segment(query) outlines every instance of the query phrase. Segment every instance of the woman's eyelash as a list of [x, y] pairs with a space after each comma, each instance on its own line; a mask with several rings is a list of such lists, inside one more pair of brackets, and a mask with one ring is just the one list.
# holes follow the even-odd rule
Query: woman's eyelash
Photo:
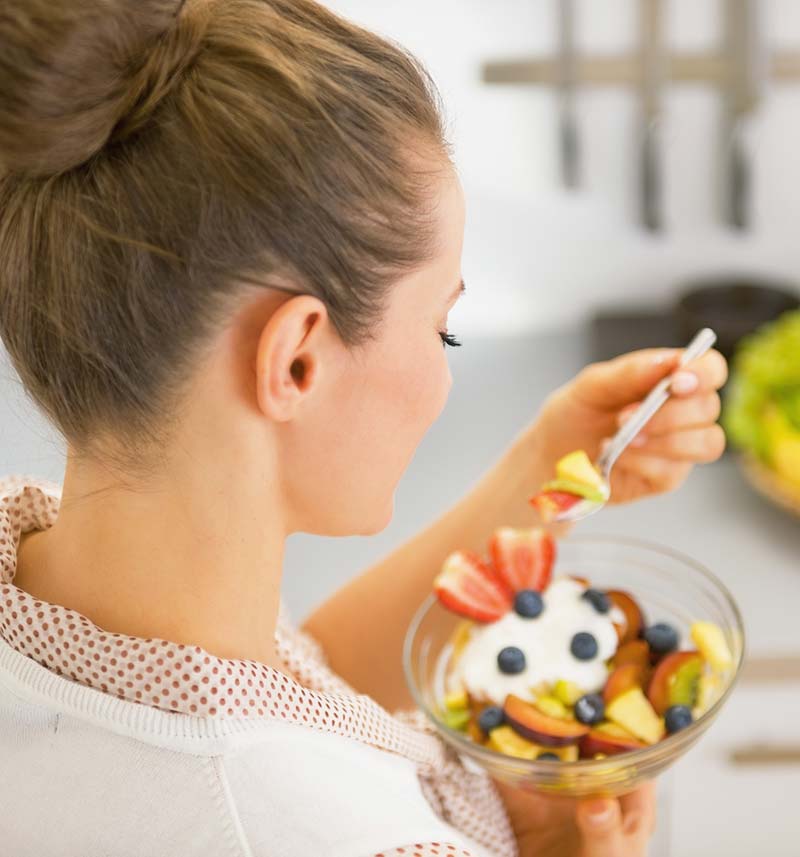
[[454, 335], [443, 331], [439, 331], [439, 334], [442, 340], [443, 346], [459, 346], [463, 344], [456, 340]]

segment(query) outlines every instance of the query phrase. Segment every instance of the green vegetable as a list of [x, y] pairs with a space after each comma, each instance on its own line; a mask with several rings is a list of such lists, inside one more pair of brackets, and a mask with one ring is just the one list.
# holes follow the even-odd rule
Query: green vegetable
[[722, 419], [722, 423], [732, 444], [751, 453], [771, 466], [776, 445], [800, 440], [800, 311], [791, 311], [783, 315], [776, 321], [762, 327], [742, 341], [732, 361], [730, 389]]

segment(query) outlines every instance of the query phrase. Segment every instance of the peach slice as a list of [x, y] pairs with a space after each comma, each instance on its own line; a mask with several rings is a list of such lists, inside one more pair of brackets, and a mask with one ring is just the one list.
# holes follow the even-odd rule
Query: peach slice
[[621, 590], [608, 590], [607, 594], [613, 605], [619, 608], [625, 616], [625, 624], [621, 626], [615, 624], [621, 645], [633, 640], [637, 639], [645, 623], [641, 608], [630, 594]]
[[598, 754], [607, 756], [614, 755], [634, 750], [646, 748], [648, 745], [642, 742], [621, 728], [617, 734], [595, 727], [580, 741], [580, 754], [582, 758], [593, 758]]
[[626, 663], [613, 670], [609, 677], [603, 690], [603, 699], [607, 703], [634, 687], [644, 687], [647, 677], [648, 667], [637, 663]]
[[692, 684], [699, 678], [703, 665], [703, 658], [697, 650], [688, 650], [669, 653], [658, 663], [647, 688], [647, 697], [658, 714], [663, 715], [672, 704], [684, 704], [692, 707], [696, 700], [696, 690], [692, 694]]
[[523, 737], [547, 746], [563, 746], [574, 743], [589, 732], [589, 727], [575, 720], [555, 718], [545, 714], [521, 698], [513, 694], [508, 694], [504, 704], [504, 713], [509, 724]]
[[642, 639], [634, 639], [621, 645], [611, 660], [612, 667], [617, 668], [627, 664], [639, 664], [645, 670], [650, 666], [650, 652], [649, 647], [646, 641]]

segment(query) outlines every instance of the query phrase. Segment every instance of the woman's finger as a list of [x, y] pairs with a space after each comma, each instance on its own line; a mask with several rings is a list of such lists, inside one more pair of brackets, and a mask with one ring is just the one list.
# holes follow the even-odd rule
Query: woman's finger
[[650, 781], [639, 788], [634, 792], [620, 798], [620, 803], [623, 815], [623, 830], [627, 834], [636, 836], [645, 841], [652, 835], [655, 829], [656, 811], [656, 786], [654, 782]]
[[676, 396], [693, 395], [698, 392], [711, 392], [721, 387], [727, 379], [727, 362], [718, 351], [712, 350], [679, 370], [679, 362], [683, 349], [646, 349], [625, 354], [611, 360], [589, 365], [576, 377], [574, 391], [580, 400], [589, 407], [599, 410], [617, 410], [642, 399], [662, 379], [675, 373], [673, 391]]
[[644, 398], [651, 388], [676, 369], [682, 352], [678, 349], [646, 349], [625, 354], [611, 360], [595, 363], [586, 367], [576, 376], [574, 392], [585, 405], [597, 410], [612, 412]]
[[[639, 481], [641, 490], [637, 494], [650, 494], [666, 492], [673, 490], [682, 484], [692, 470], [693, 463], [680, 460], [673, 460], [660, 456], [655, 456], [640, 450], [629, 447], [620, 457], [614, 469], [623, 470], [626, 479], [634, 478]], [[612, 470], [612, 497], [614, 474]]]
[[580, 857], [628, 857], [629, 853], [622, 829], [622, 811], [619, 801], [613, 799], [581, 800], [576, 809], [576, 822], [582, 837]]
[[726, 438], [723, 430], [717, 423], [703, 428], [680, 431], [658, 436], [652, 436], [646, 431], [641, 435], [641, 439], [634, 449], [644, 455], [678, 461], [705, 463], [716, 461], [724, 453]]
[[[668, 434], [678, 430], [703, 427], [714, 423], [718, 420], [721, 410], [721, 401], [717, 392], [711, 392], [684, 398], [671, 398], [651, 419], [642, 431], [648, 436]], [[639, 405], [633, 405], [621, 411], [617, 421], [620, 426], [630, 418]]]
[[[692, 395], [697, 392], [706, 392], [718, 390], [724, 385], [728, 377], [728, 363], [719, 351], [712, 349], [676, 372], [672, 390], [676, 395]], [[693, 376], [697, 379], [694, 385], [681, 376]]]

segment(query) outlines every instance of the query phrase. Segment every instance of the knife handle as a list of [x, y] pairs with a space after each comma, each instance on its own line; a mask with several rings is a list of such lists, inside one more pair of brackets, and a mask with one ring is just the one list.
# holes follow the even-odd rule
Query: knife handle
[[662, 193], [660, 151], [660, 141], [659, 122], [654, 119], [645, 124], [641, 155], [642, 159], [641, 166], [641, 210], [643, 225], [652, 232], [660, 231], [662, 227]]
[[729, 164], [729, 222], [735, 229], [746, 230], [750, 225], [750, 202], [752, 183], [751, 166], [749, 154], [744, 138], [744, 133], [740, 123], [734, 123], [730, 139]]
[[567, 105], [562, 105], [559, 125], [562, 171], [562, 176], [565, 187], [572, 189], [577, 188], [579, 184], [579, 142], [578, 131], [574, 114], [571, 108]]

